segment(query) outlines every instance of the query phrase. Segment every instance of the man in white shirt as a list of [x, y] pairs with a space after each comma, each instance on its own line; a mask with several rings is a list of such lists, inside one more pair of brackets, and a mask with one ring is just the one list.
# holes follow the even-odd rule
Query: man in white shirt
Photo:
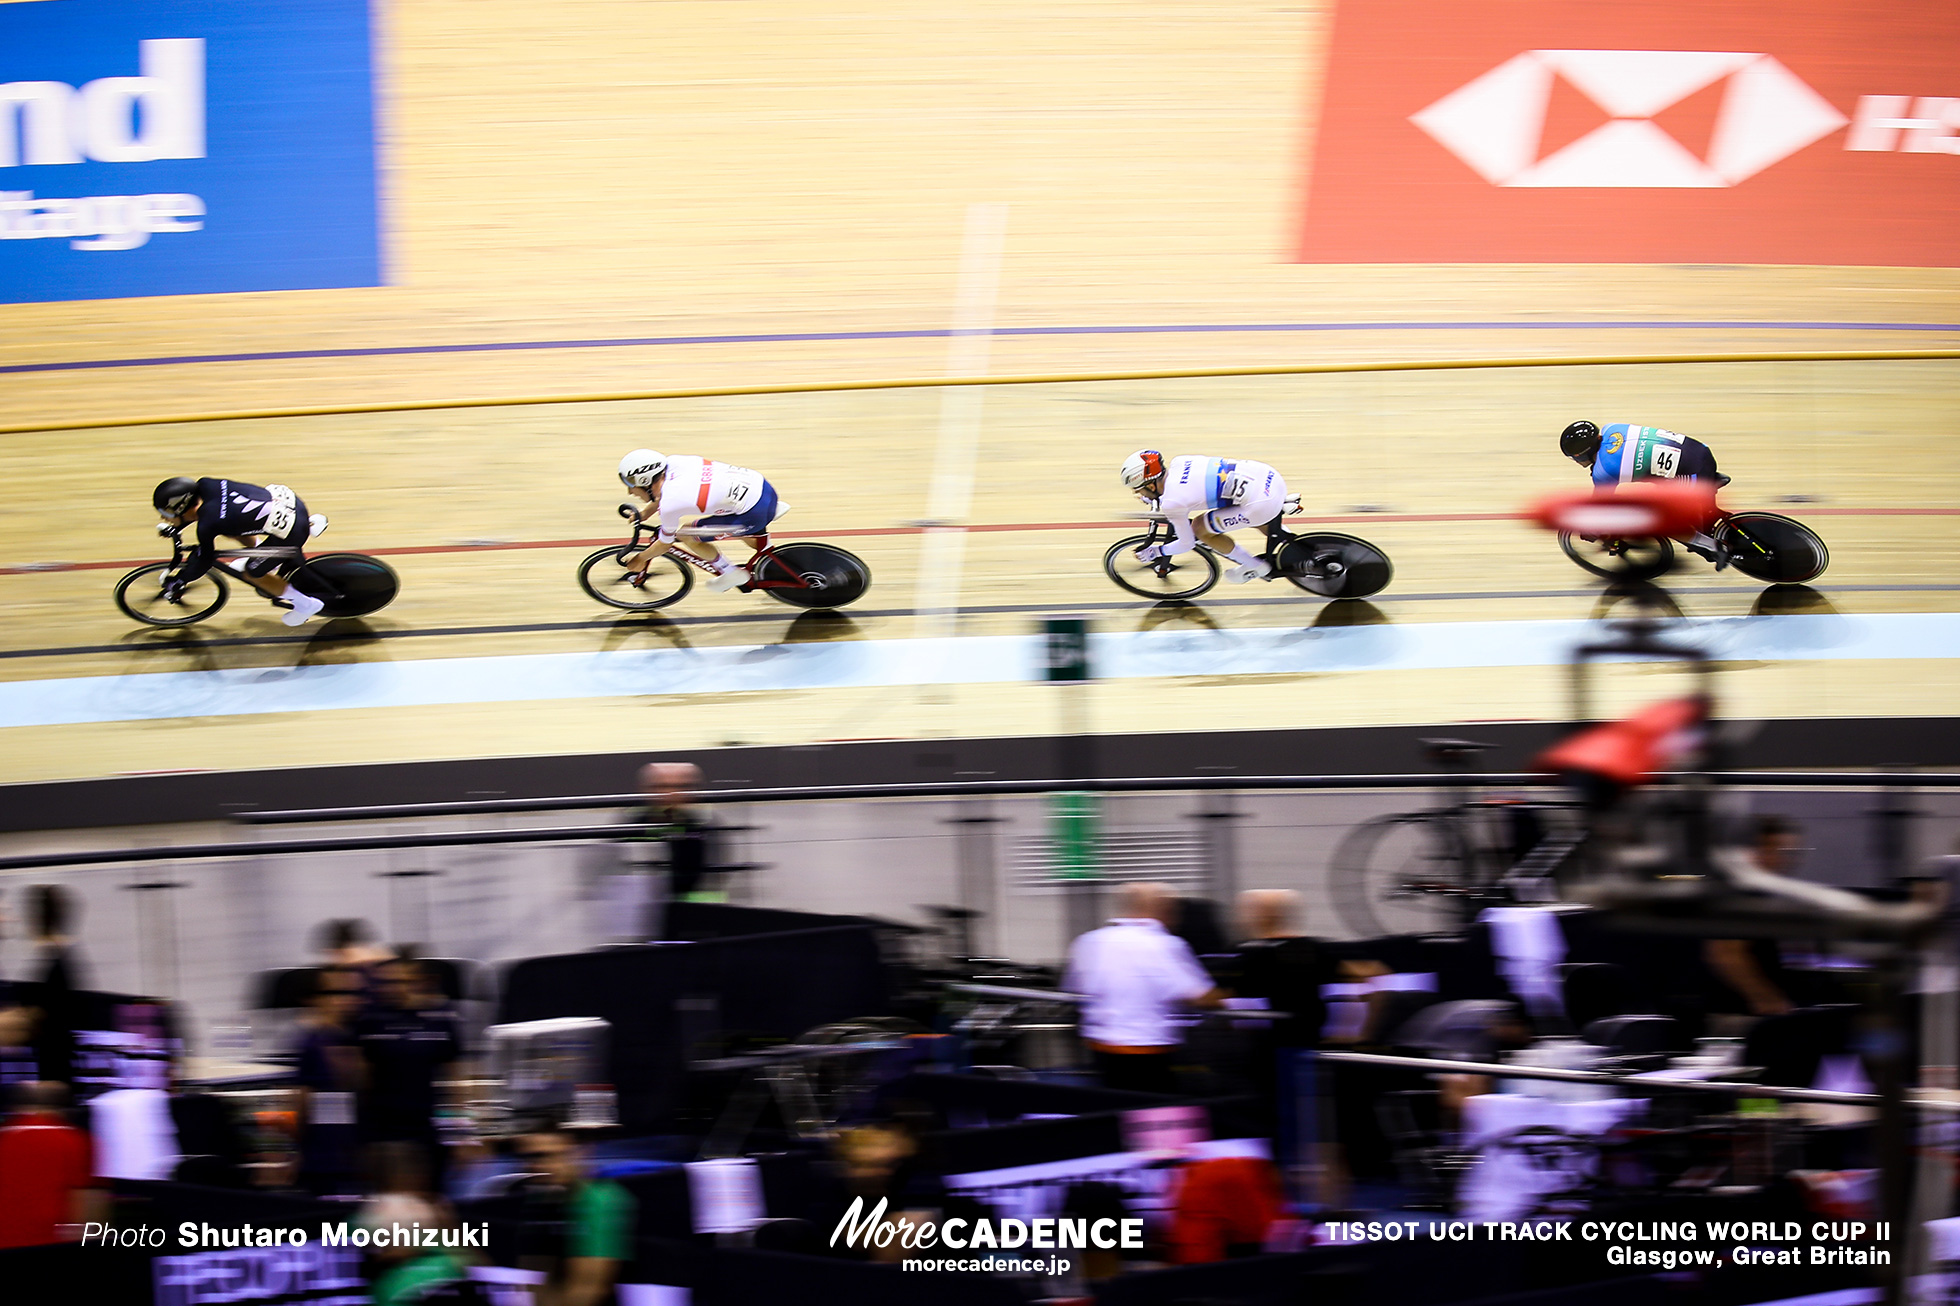
[[1223, 998], [1186, 943], [1165, 928], [1174, 919], [1175, 899], [1164, 884], [1142, 883], [1122, 886], [1117, 914], [1107, 925], [1079, 936], [1071, 946], [1064, 989], [1085, 995], [1080, 1028], [1104, 1085], [1111, 1088], [1163, 1093], [1175, 1093], [1174, 1054], [1180, 1038], [1174, 1017], [1186, 1007], [1218, 1007]]

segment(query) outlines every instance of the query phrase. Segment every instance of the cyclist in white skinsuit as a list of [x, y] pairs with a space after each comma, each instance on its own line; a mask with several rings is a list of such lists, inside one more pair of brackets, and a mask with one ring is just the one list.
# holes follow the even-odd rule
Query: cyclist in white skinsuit
[[1151, 562], [1191, 550], [1200, 542], [1213, 551], [1228, 556], [1237, 566], [1226, 571], [1226, 577], [1237, 584], [1272, 576], [1272, 565], [1231, 540], [1230, 531], [1264, 526], [1284, 513], [1289, 495], [1280, 473], [1264, 463], [1199, 456], [1181, 456], [1167, 460], [1156, 450], [1144, 450], [1132, 455], [1122, 467], [1122, 482], [1155, 511], [1165, 514], [1175, 534], [1171, 542], [1143, 547], [1137, 555], [1141, 561]]
[[[618, 475], [635, 501], [636, 521], [657, 517], [657, 536], [647, 548], [625, 560], [627, 567], [642, 567], [674, 546], [684, 517], [696, 516], [695, 527], [727, 531], [725, 538], [742, 539], [758, 552], [766, 541], [768, 525], [789, 506], [779, 502], [776, 491], [760, 473], [738, 466], [692, 456], [669, 457], [641, 448], [622, 458]], [[722, 558], [712, 539], [695, 539], [691, 548], [706, 558], [715, 574], [707, 586], [718, 591], [745, 585], [753, 578], [749, 569]]]

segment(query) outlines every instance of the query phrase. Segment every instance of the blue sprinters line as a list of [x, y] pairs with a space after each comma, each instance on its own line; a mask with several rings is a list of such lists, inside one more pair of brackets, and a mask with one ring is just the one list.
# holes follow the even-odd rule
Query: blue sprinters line
[[[82, 360], [0, 366], [0, 374], [49, 372], [212, 363], [607, 348], [887, 340], [934, 340], [972, 333], [948, 329], [774, 333], [390, 346]], [[1495, 322], [1384, 322], [1193, 324], [1006, 327], [992, 330], [995, 337], [1172, 334], [1343, 332], [1364, 331], [1627, 330], [1726, 330], [1960, 332], [1960, 324], [1912, 323], [1732, 321], [1499, 321]]]

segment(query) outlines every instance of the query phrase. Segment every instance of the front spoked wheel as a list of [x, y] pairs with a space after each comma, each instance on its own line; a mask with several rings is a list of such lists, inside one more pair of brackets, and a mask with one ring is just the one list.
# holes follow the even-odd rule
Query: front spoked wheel
[[114, 590], [114, 600], [119, 609], [130, 618], [149, 625], [164, 627], [182, 627], [204, 620], [222, 608], [228, 599], [229, 589], [221, 574], [213, 570], [187, 585], [174, 602], [163, 591], [163, 578], [174, 564], [158, 563], [136, 569], [122, 578]]
[[1378, 593], [1392, 581], [1393, 567], [1385, 553], [1365, 540], [1339, 533], [1323, 532], [1297, 536], [1283, 543], [1275, 557], [1276, 568], [1295, 586], [1319, 596], [1338, 599], [1362, 599]]
[[1672, 567], [1675, 555], [1672, 542], [1664, 537], [1624, 537], [1602, 536], [1589, 539], [1569, 531], [1563, 531], [1558, 534], [1560, 548], [1574, 563], [1594, 575], [1613, 580], [1651, 580], [1667, 573]]
[[869, 568], [859, 557], [832, 545], [810, 542], [793, 542], [777, 547], [755, 575], [756, 587], [784, 604], [806, 609], [832, 609], [845, 606], [862, 597], [872, 583]]
[[1821, 575], [1829, 565], [1829, 554], [1821, 538], [1809, 528], [1790, 518], [1763, 512], [1734, 514], [1718, 527], [1715, 534], [1717, 548], [1726, 553], [1733, 567], [1754, 579], [1770, 583], [1805, 583]]
[[1119, 541], [1108, 549], [1103, 560], [1104, 571], [1119, 587], [1140, 597], [1157, 601], [1188, 600], [1202, 595], [1216, 585], [1220, 576], [1220, 565], [1210, 551], [1201, 547], [1151, 563], [1142, 562], [1136, 556], [1136, 550], [1156, 541], [1149, 535], [1137, 535]]
[[1329, 893], [1344, 924], [1363, 937], [1431, 932], [1459, 924], [1465, 911], [1467, 849], [1453, 846], [1452, 827], [1433, 812], [1419, 811], [1376, 817], [1353, 828], [1336, 849], [1329, 868]]
[[642, 550], [630, 545], [602, 549], [580, 562], [577, 573], [580, 586], [587, 594], [606, 605], [630, 611], [650, 611], [673, 604], [686, 595], [693, 585], [692, 567], [669, 555], [661, 555], [649, 565], [644, 586], [635, 586], [625, 560]]

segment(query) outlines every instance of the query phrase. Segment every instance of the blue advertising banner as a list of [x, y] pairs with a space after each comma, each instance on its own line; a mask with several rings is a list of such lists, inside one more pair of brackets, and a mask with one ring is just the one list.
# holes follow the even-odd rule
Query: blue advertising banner
[[381, 285], [376, 185], [370, 15], [364, 0], [15, 0], [0, 4], [0, 303]]

